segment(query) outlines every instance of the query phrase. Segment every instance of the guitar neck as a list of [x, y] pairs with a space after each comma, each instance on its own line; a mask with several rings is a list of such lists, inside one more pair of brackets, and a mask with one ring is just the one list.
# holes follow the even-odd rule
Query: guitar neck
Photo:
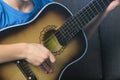
[[80, 26], [76, 26], [78, 27], [78, 29], [84, 28], [83, 27], [87, 25], [85, 24], [88, 24], [95, 16], [104, 11], [109, 4], [110, 4], [111, 0], [94, 0], [91, 2], [77, 14], [73, 17], [75, 18], [70, 21], [74, 21], [78, 23], [75, 24]]
[[110, 4], [112, 0], [93, 0], [89, 2], [87, 6], [81, 9], [79, 13], [74, 16], [70, 17], [62, 26], [62, 27], [57, 30], [55, 34], [61, 44], [64, 45], [68, 43], [68, 41], [70, 41], [81, 29], [82, 28], [88, 24], [92, 19], [100, 13], [104, 11], [109, 4]]

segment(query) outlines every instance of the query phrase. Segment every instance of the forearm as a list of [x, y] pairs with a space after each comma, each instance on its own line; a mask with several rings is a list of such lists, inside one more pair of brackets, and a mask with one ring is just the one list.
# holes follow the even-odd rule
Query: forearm
[[88, 27], [87, 25], [84, 29], [86, 33], [88, 39], [91, 38], [91, 37], [95, 32], [98, 28], [100, 23], [101, 23], [106, 16], [114, 9], [118, 6], [120, 5], [120, 0], [113, 0], [104, 12], [95, 17], [88, 25]]
[[84, 29], [85, 32], [88, 39], [89, 40], [96, 31], [98, 28], [100, 24], [103, 20], [109, 13], [103, 12], [105, 13], [102, 13], [95, 17]]
[[22, 52], [23, 44], [10, 44], [8, 45], [0, 45], [0, 63], [2, 63], [15, 60], [22, 59], [24, 58]]

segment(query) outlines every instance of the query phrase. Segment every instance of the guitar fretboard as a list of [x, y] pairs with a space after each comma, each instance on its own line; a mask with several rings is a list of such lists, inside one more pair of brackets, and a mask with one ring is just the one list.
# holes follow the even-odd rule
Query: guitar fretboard
[[80, 12], [74, 16], [70, 17], [62, 26], [62, 27], [59, 28], [55, 33], [55, 34], [57, 38], [60, 43], [60, 44], [64, 45], [68, 43], [81, 29], [82, 28], [88, 24], [92, 19], [100, 13], [103, 12], [110, 3], [112, 0], [93, 0], [91, 1], [90, 1], [88, 5], [80, 10]]

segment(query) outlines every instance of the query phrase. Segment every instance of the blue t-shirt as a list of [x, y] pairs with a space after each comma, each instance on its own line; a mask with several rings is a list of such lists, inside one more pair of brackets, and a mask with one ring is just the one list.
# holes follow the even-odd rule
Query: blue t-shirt
[[30, 20], [40, 11], [42, 7], [46, 5], [48, 3], [53, 2], [53, 0], [33, 0], [34, 4], [34, 9], [33, 7], [32, 11], [28, 12], [29, 13], [19, 11], [13, 8], [7, 4], [2, 0], [0, 0], [0, 29], [10, 26], [17, 24], [25, 23], [26, 22]]

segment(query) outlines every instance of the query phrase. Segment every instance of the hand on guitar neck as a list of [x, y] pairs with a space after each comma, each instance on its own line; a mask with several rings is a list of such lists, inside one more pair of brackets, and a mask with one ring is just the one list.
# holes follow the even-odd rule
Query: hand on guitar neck
[[[104, 12], [96, 17], [85, 29], [86, 35], [89, 40], [94, 33], [95, 33], [96, 29], [98, 29], [99, 25], [108, 14], [113, 10], [120, 5], [120, 0], [113, 0], [108, 6]], [[94, 26], [93, 27], [93, 25], [94, 25]]]
[[117, 7], [118, 6], [120, 5], [120, 0], [113, 0], [107, 8], [105, 12], [105, 14], [107, 14]]

